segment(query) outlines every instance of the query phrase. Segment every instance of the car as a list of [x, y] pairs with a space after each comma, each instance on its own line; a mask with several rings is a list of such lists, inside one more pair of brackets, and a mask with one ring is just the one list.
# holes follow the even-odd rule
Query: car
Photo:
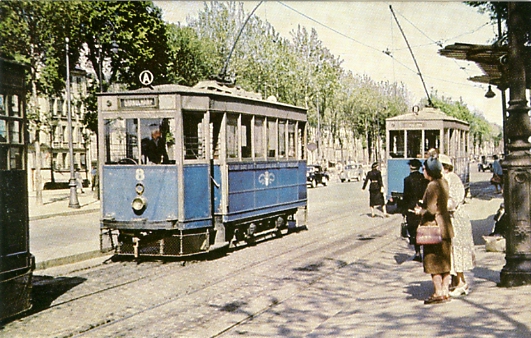
[[315, 187], [319, 184], [321, 184], [324, 186], [328, 185], [329, 179], [329, 175], [327, 171], [322, 169], [322, 167], [318, 165], [308, 165], [307, 168], [306, 179], [307, 177], [307, 185], [314, 188]]
[[360, 164], [348, 164], [340, 171], [339, 176], [341, 182], [345, 182], [346, 181], [350, 182], [352, 180], [360, 181], [364, 179], [364, 169], [362, 165]]

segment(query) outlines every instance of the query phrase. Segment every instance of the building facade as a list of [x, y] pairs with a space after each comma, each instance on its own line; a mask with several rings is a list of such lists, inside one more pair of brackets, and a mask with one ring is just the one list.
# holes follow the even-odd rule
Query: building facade
[[[40, 166], [43, 185], [42, 189], [50, 189], [64, 186], [70, 179], [70, 166], [68, 120], [68, 104], [65, 90], [59, 97], [38, 97], [39, 112], [42, 122], [39, 129], [39, 140], [41, 156]], [[87, 73], [80, 69], [76, 69], [71, 72], [71, 106], [74, 163], [75, 169], [79, 168], [83, 179], [91, 180], [91, 168], [97, 158], [96, 149], [96, 135], [83, 125], [86, 112], [84, 100], [87, 96]], [[28, 164], [28, 188], [32, 191], [36, 191], [36, 167], [37, 155], [35, 150], [36, 128], [30, 128], [29, 135]]]

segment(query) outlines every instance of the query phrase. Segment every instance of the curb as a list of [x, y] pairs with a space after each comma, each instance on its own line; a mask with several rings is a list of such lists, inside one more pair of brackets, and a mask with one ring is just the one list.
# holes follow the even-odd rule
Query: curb
[[39, 220], [44, 219], [50, 218], [58, 216], [62, 216], [77, 215], [90, 213], [95, 212], [99, 212], [99, 208], [97, 209], [87, 209], [83, 210], [67, 211], [41, 215], [31, 216], [29, 217], [29, 221]]
[[94, 250], [96, 251], [91, 251], [73, 255], [69, 256], [52, 259], [36, 263], [35, 267], [35, 271], [40, 270], [44, 270], [49, 268], [56, 267], [76, 263], [87, 260], [107, 256], [113, 256], [115, 253], [103, 252], [99, 251], [101, 250]]

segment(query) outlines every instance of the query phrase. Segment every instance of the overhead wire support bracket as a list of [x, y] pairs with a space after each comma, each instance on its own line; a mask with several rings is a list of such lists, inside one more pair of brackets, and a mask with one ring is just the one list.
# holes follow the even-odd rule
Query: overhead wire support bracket
[[429, 94], [427, 90], [426, 85], [419, 67], [413, 52], [408, 41], [404, 32], [402, 29], [398, 20], [391, 5], [389, 5], [390, 10], [405, 41], [410, 52], [418, 72], [418, 74], [422, 82], [428, 101], [429, 105], [433, 107], [433, 103], [432, 102]]

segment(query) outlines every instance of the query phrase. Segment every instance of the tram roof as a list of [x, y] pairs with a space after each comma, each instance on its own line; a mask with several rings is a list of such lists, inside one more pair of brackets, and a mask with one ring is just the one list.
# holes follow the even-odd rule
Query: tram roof
[[454, 122], [468, 127], [469, 123], [465, 121], [460, 120], [454, 117], [447, 115], [437, 108], [429, 107], [423, 107], [420, 111], [411, 113], [404, 114], [393, 117], [386, 119], [386, 121], [394, 122], [429, 121], [437, 121]]
[[99, 93], [98, 96], [112, 95], [110, 96], [127, 95], [150, 94], [183, 94], [203, 96], [214, 96], [240, 99], [273, 106], [280, 106], [292, 109], [300, 110], [306, 112], [306, 108], [288, 104], [276, 101], [276, 97], [269, 97], [268, 99], [264, 100], [260, 94], [243, 90], [238, 86], [233, 87], [220, 84], [215, 81], [201, 81], [193, 87], [175, 84], [166, 84], [140, 88], [139, 89], [113, 92]]

